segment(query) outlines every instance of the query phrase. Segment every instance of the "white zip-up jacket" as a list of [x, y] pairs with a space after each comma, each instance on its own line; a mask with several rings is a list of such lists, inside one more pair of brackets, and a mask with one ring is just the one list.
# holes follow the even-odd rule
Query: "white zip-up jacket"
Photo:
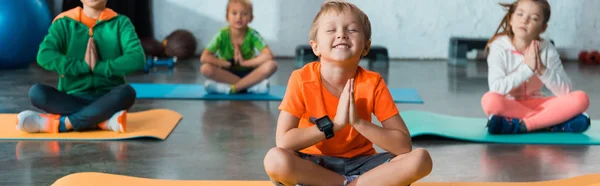
[[518, 100], [532, 98], [544, 97], [541, 89], [544, 85], [556, 96], [566, 95], [571, 92], [572, 88], [571, 81], [564, 70], [560, 57], [555, 47], [548, 39], [544, 39], [539, 45], [541, 62], [546, 66], [546, 70], [543, 75], [539, 76], [525, 64], [525, 56], [516, 50], [508, 36], [499, 36], [490, 44], [489, 53], [487, 60], [488, 64], [488, 82], [490, 91], [499, 94], [504, 95], [508, 98]]

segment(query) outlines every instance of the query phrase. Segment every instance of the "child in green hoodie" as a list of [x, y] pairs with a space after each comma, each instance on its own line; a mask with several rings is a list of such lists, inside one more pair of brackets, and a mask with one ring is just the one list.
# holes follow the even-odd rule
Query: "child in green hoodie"
[[28, 93], [32, 104], [47, 113], [40, 113], [29, 110], [18, 113], [17, 130], [32, 133], [42, 132], [53, 133], [72, 131], [100, 130], [109, 130], [117, 132], [126, 132], [126, 112], [134, 103], [136, 96], [136, 92], [125, 80], [125, 76], [142, 69], [145, 62], [144, 52], [132, 22], [126, 16], [120, 15], [106, 7], [106, 0], [81, 0], [83, 8], [79, 7], [63, 12], [55, 18], [47, 35], [40, 45], [37, 61], [42, 68], [59, 73], [58, 88], [42, 84], [34, 84]]

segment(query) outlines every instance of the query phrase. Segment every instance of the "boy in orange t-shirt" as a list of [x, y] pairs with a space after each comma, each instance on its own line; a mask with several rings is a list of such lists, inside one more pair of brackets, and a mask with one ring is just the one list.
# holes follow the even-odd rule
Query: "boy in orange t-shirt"
[[[338, 1], [329, 1], [323, 5], [314, 20], [310, 32], [310, 43], [315, 54], [320, 57], [320, 62], [313, 62], [300, 69], [293, 72], [289, 80], [285, 96], [279, 108], [281, 110], [276, 131], [276, 146], [266, 154], [264, 161], [265, 170], [273, 182], [279, 185], [408, 185], [429, 174], [432, 168], [432, 161], [427, 151], [423, 149], [412, 150], [411, 138], [387, 87], [381, 76], [377, 73], [363, 69], [358, 65], [360, 58], [369, 52], [371, 32], [368, 17], [352, 3]], [[371, 113], [378, 118], [383, 127], [371, 123]], [[373, 147], [373, 143], [389, 152], [377, 153]]]

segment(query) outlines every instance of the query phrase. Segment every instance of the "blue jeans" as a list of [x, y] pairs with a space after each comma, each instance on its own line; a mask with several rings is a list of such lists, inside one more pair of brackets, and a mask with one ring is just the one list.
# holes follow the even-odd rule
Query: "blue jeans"
[[72, 95], [59, 91], [55, 88], [44, 84], [35, 84], [30, 88], [29, 95], [32, 105], [48, 113], [55, 114], [68, 117], [74, 131], [79, 131], [94, 130], [98, 129], [98, 125], [113, 116], [116, 112], [129, 109], [134, 104], [136, 96], [136, 92], [130, 85], [126, 84], [120, 85], [115, 87], [110, 91], [104, 94], [98, 95]]

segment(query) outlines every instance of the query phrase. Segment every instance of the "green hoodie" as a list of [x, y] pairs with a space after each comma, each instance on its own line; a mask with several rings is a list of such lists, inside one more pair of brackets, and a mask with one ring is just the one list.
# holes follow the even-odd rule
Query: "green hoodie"
[[[140, 41], [130, 20], [126, 16], [120, 15], [108, 8], [101, 13], [95, 25], [91, 29], [81, 22], [82, 8], [78, 7], [62, 13], [56, 17], [50, 27], [49, 32], [40, 45], [37, 58], [38, 64], [45, 69], [57, 72], [60, 77], [58, 83], [58, 90], [75, 95], [96, 95], [106, 93], [114, 87], [125, 83], [125, 76], [142, 69], [145, 63], [145, 55]], [[94, 37], [98, 56], [97, 63], [92, 73], [85, 60], [85, 56], [89, 37]]]

